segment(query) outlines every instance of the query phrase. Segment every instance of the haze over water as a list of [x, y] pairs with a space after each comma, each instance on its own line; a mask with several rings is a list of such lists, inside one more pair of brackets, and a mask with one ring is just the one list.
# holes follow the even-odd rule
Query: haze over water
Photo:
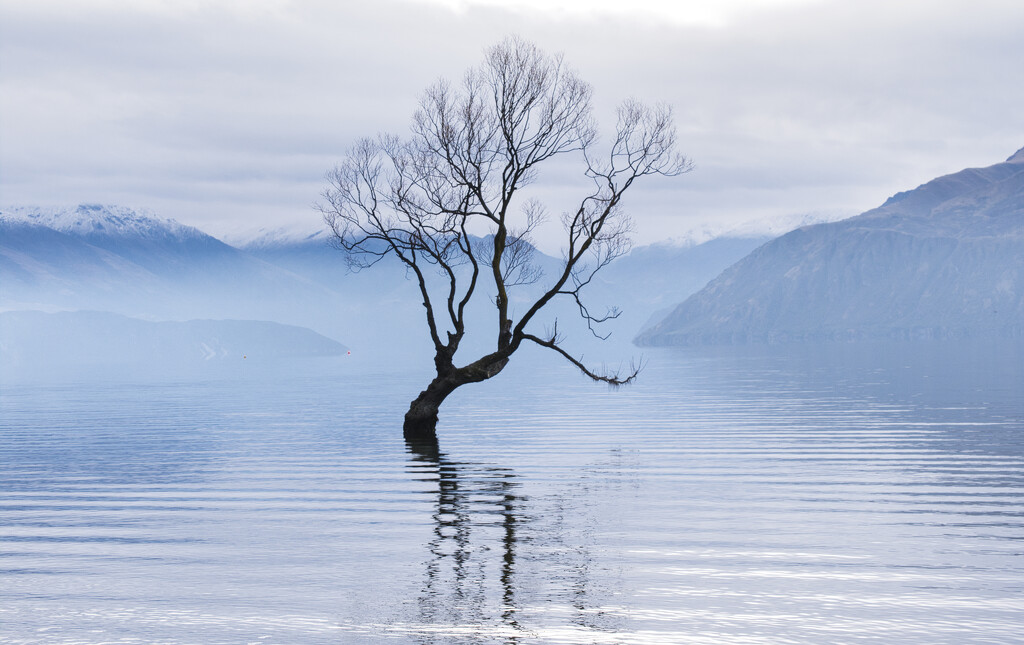
[[250, 361], [161, 375], [72, 373], [31, 382], [6, 375], [0, 393], [0, 640], [10, 643], [1009, 643], [1024, 633], [1024, 371], [1020, 341], [1011, 344], [945, 343], [866, 344], [654, 350], [638, 384], [611, 392], [538, 355], [519, 356], [497, 380], [463, 389], [442, 410], [438, 449], [404, 445], [399, 424], [408, 401], [426, 382], [425, 374], [387, 373], [350, 357], [269, 365]]

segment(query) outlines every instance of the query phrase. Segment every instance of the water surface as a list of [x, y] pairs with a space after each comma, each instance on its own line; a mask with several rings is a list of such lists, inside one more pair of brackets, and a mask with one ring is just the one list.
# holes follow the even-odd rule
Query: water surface
[[407, 401], [424, 385], [424, 374], [388, 373], [350, 359], [271, 365], [242, 363], [172, 374], [63, 374], [31, 381], [5, 380], [0, 391], [0, 642], [14, 643], [1011, 643], [1024, 631], [1024, 355], [1021, 345], [906, 343], [655, 351], [637, 385], [613, 391], [587, 382], [567, 367], [530, 354], [489, 383], [464, 388], [443, 409], [439, 446], [406, 446], [399, 423]]

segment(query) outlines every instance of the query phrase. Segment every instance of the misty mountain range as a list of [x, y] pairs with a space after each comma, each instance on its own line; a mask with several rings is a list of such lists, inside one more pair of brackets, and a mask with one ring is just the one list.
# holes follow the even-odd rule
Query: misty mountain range
[[[238, 246], [229, 245], [195, 228], [129, 208], [86, 204], [68, 208], [22, 207], [0, 211], [0, 311], [102, 311], [146, 321], [217, 319], [268, 321], [307, 328], [327, 338], [340, 340], [355, 350], [388, 359], [421, 353], [429, 344], [417, 287], [398, 262], [383, 262], [369, 270], [352, 273], [342, 252], [330, 245], [328, 236], [322, 232], [303, 237], [272, 233]], [[655, 311], [674, 305], [766, 239], [762, 238], [725, 238], [689, 247], [662, 245], [639, 248], [604, 271], [591, 286], [594, 308], [617, 305], [623, 316], [605, 326], [615, 340], [627, 343]], [[0, 319], [0, 349], [28, 341], [13, 339], [14, 326], [9, 317]], [[578, 314], [567, 302], [550, 317], [558, 317], [560, 330], [570, 329]], [[523, 308], [542, 284], [511, 290], [512, 305]], [[77, 321], [66, 315], [58, 320], [79, 330], [98, 329], [94, 312]], [[491, 329], [492, 308], [485, 298], [473, 313], [477, 323]], [[602, 347], [584, 329], [573, 332], [576, 349]], [[536, 262], [551, 274], [561, 261], [537, 253]], [[483, 333], [476, 340], [479, 347], [488, 347], [494, 340]], [[196, 342], [181, 351], [196, 353]], [[52, 333], [52, 323], [42, 326]]]
[[[588, 289], [594, 312], [615, 304], [623, 315], [608, 325], [617, 355], [633, 336], [639, 345], [656, 345], [840, 339], [1021, 335], [1024, 313], [1024, 149], [1000, 164], [953, 173], [892, 197], [880, 207], [846, 220], [802, 227], [776, 239], [724, 237], [689, 246], [661, 244], [637, 248], [602, 271]], [[258, 335], [268, 352], [337, 352], [341, 341], [359, 352], [385, 360], [421, 354], [428, 343], [418, 291], [398, 262], [387, 262], [354, 274], [324, 232], [298, 237], [272, 233], [234, 247], [197, 229], [141, 211], [115, 206], [83, 205], [69, 208], [22, 207], [0, 211], [0, 313], [0, 349], [9, 361], [31, 327], [56, 336], [61, 325], [81, 331], [112, 352], [102, 325], [131, 332], [147, 350], [159, 354], [160, 334], [178, 338], [178, 352], [206, 355], [201, 347], [221, 347], [235, 355], [253, 342], [229, 343], [232, 333], [252, 339], [255, 327], [243, 332], [237, 321], [265, 321], [292, 327], [263, 327]], [[570, 302], [552, 312], [575, 351], [600, 352], [600, 346], [579, 323]], [[512, 306], [525, 307], [544, 281], [512, 292]], [[489, 331], [494, 311], [483, 301], [473, 315]], [[206, 320], [176, 329], [142, 325], [142, 321], [187, 321]], [[91, 311], [48, 318], [13, 311]], [[538, 254], [537, 263], [551, 272], [559, 260]], [[270, 348], [273, 329], [280, 335], [280, 350]], [[494, 342], [486, 333], [478, 338], [480, 348]], [[302, 327], [322, 341], [295, 330]]]

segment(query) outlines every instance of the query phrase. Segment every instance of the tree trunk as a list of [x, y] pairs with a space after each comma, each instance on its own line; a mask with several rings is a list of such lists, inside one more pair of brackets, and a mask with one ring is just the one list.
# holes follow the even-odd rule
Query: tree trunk
[[454, 390], [463, 385], [486, 380], [498, 374], [508, 364], [508, 354], [500, 351], [484, 357], [466, 367], [446, 369], [443, 361], [438, 362], [438, 372], [444, 371], [444, 375], [439, 375], [412, 401], [404, 421], [404, 438], [410, 442], [436, 442], [436, 427], [440, 405]]
[[407, 441], [436, 441], [436, 426], [438, 419], [438, 411], [442, 402], [462, 383], [450, 377], [442, 377], [438, 376], [412, 402], [404, 420], [404, 436]]

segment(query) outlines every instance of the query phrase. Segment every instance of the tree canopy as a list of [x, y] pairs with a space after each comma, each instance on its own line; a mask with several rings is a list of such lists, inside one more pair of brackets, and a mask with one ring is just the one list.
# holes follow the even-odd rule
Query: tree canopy
[[[358, 141], [343, 162], [330, 171], [319, 209], [354, 269], [367, 269], [390, 255], [405, 265], [418, 284], [434, 354], [437, 375], [412, 403], [404, 421], [406, 437], [434, 436], [439, 405], [456, 387], [496, 376], [524, 343], [532, 343], [558, 353], [591, 379], [615, 385], [632, 382], [640, 368], [607, 372], [593, 370], [564, 348], [556, 324], [539, 334], [534, 328], [538, 313], [560, 298], [572, 301], [592, 332], [618, 312], [594, 315], [584, 300], [584, 291], [597, 272], [630, 249], [630, 220], [620, 206], [624, 194], [641, 176], [678, 175], [691, 169], [690, 161], [677, 152], [671, 107], [626, 100], [619, 108], [615, 133], [609, 144], [601, 146], [592, 110], [592, 89], [562, 60], [519, 38], [510, 38], [489, 49], [481, 66], [468, 71], [460, 84], [442, 80], [427, 89], [412, 120], [412, 133], [406, 138], [385, 134]], [[563, 236], [562, 263], [554, 275], [543, 275], [534, 261], [533, 233], [548, 217], [544, 205], [524, 190], [537, 180], [540, 167], [554, 158], [575, 156], [590, 186], [572, 209], [560, 214]], [[455, 357], [467, 331], [467, 307], [476, 298], [493, 298], [493, 350], [457, 366]], [[537, 282], [544, 286], [521, 315], [510, 314], [509, 290]]]

